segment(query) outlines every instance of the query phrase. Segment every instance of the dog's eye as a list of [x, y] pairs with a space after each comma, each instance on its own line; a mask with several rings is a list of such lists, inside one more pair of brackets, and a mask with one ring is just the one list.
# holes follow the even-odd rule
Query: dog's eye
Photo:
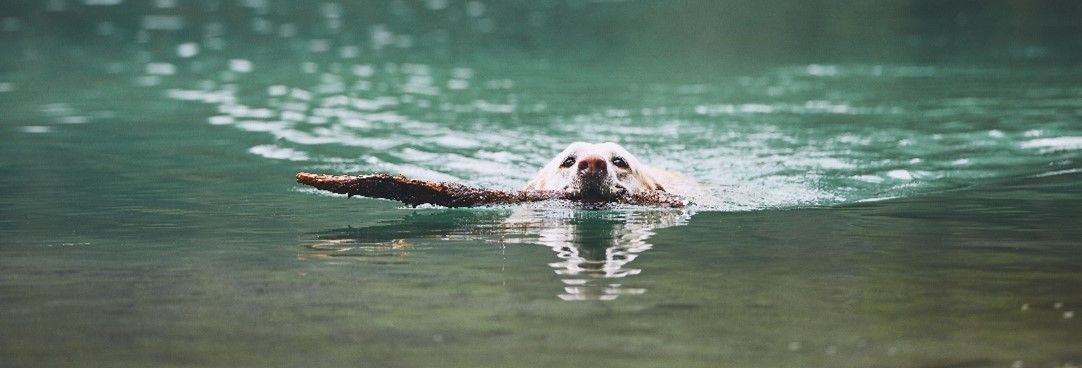
[[627, 162], [623, 159], [619, 157], [613, 157], [611, 161], [615, 166], [626, 169], [630, 167], [629, 166]]
[[570, 167], [575, 164], [576, 160], [574, 157], [569, 156], [561, 163], [560, 167], [561, 167], [565, 168]]

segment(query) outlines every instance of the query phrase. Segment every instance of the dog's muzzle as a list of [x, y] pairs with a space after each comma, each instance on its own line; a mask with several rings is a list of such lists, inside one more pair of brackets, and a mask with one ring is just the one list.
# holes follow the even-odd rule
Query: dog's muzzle
[[619, 185], [611, 182], [607, 174], [603, 172], [598, 174], [588, 175], [580, 175], [578, 182], [578, 193], [583, 201], [590, 202], [611, 202], [624, 193], [626, 193], [626, 189]]

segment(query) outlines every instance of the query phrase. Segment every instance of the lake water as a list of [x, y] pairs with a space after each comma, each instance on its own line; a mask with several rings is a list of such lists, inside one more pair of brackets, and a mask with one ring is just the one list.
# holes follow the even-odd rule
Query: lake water
[[[2, 366], [433, 366], [1066, 367], [1082, 365], [1082, 70], [1076, 40], [1059, 38], [1075, 13], [1016, 1], [1015, 33], [997, 27], [1015, 8], [993, 1], [981, 7], [895, 2], [841, 8], [829, 1], [812, 5], [555, 1], [517, 4], [430, 0], [421, 2], [158, 1], [11, 1], [0, 6], [0, 361]], [[617, 141], [652, 165], [678, 170], [702, 182], [710, 194], [681, 211], [644, 208], [573, 209], [554, 204], [476, 209], [406, 208], [394, 202], [323, 194], [294, 184], [295, 172], [385, 173], [505, 189], [518, 188], [563, 147], [574, 141]], [[810, 10], [807, 28], [779, 15]]]

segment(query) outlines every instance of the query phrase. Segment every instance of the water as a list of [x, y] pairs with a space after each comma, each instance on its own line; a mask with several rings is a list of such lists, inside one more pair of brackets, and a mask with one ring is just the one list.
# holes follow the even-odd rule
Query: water
[[[888, 4], [866, 5], [886, 15], [872, 27], [853, 9], [819, 3], [827, 14], [858, 22], [793, 29], [773, 14], [790, 14], [805, 5], [720, 3], [548, 2], [529, 4], [436, 1], [352, 3], [172, 1], [87, 1], [10, 2], [0, 6], [0, 294], [0, 356], [5, 365], [214, 366], [535, 366], [540, 365], [865, 367], [1062, 367], [1082, 364], [1080, 234], [1082, 75], [1074, 44], [1048, 29], [1075, 14], [1033, 4], [1029, 17], [1012, 18], [1015, 34], [997, 29], [1011, 7], [994, 2], [982, 7]], [[506, 189], [517, 188], [564, 145], [574, 141], [618, 141], [648, 163], [681, 171], [703, 183], [710, 193], [684, 212], [630, 207], [590, 212], [550, 205], [480, 209], [408, 209], [392, 202], [320, 194], [292, 183], [296, 171], [339, 173], [385, 172]], [[665, 26], [675, 13], [698, 34]], [[720, 25], [710, 19], [732, 13], [744, 14]]]

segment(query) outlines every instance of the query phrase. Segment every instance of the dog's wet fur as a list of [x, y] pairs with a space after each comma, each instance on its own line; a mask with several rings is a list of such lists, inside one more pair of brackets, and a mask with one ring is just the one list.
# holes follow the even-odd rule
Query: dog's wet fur
[[651, 168], [618, 144], [610, 142], [596, 144], [581, 142], [576, 142], [571, 144], [541, 169], [532, 180], [527, 183], [525, 190], [563, 191], [575, 194], [585, 202], [601, 203], [614, 201], [621, 196], [638, 193], [647, 193], [659, 191], [679, 194], [679, 187], [690, 181], [680, 175], [666, 170]]

